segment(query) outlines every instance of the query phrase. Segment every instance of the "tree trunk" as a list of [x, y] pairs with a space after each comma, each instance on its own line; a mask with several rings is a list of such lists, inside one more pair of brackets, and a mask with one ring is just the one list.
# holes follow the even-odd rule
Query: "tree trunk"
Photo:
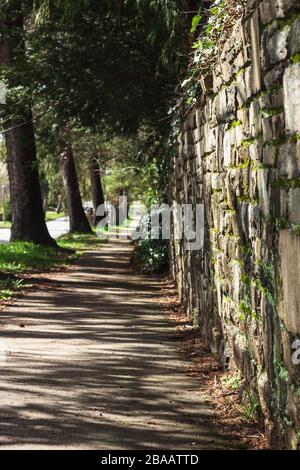
[[86, 215], [83, 208], [79, 187], [75, 164], [71, 145], [66, 138], [63, 146], [61, 154], [60, 153], [59, 164], [65, 192], [66, 200], [70, 223], [70, 232], [74, 233], [75, 232], [90, 233], [92, 232]]
[[[11, 240], [30, 241], [36, 243], [57, 246], [54, 240], [50, 236], [44, 218], [41, 189], [40, 185], [36, 153], [35, 138], [30, 105], [27, 99], [15, 103], [8, 99], [7, 105], [2, 106], [4, 110], [1, 115], [2, 125], [4, 129], [7, 152], [7, 158], [12, 214], [12, 223]], [[6, 33], [0, 41], [0, 65], [5, 65], [8, 74], [7, 77], [8, 87], [12, 88], [22, 86], [21, 80], [15, 74], [15, 68], [19, 61], [25, 61], [25, 48], [22, 36], [23, 32], [23, 20], [21, 8], [21, 1], [15, 1], [13, 12], [7, 11], [6, 16], [0, 23], [0, 29]]]
[[96, 213], [98, 207], [104, 204], [104, 195], [102, 185], [99, 165], [98, 161], [96, 157], [92, 157], [90, 160], [89, 165], [90, 176], [93, 208], [93, 222], [95, 226], [103, 217], [97, 216]]

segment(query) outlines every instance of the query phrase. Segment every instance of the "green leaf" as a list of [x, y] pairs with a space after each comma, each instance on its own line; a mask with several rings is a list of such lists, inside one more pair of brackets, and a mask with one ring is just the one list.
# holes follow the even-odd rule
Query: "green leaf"
[[202, 18], [202, 16], [200, 15], [195, 15], [192, 20], [192, 26], [190, 32], [193, 33], [196, 31], [197, 27], [199, 24]]
[[201, 49], [203, 45], [203, 44], [202, 40], [199, 39], [199, 40], [195, 42], [192, 46], [193, 49]]

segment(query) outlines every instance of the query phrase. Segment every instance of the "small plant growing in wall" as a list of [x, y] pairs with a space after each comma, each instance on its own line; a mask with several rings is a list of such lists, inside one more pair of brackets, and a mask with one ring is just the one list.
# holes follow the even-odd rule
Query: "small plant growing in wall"
[[245, 0], [215, 0], [209, 9], [205, 9], [201, 10], [193, 17], [190, 31], [194, 36], [195, 39], [192, 47], [194, 52], [191, 60], [186, 79], [182, 83], [182, 87], [185, 91], [189, 105], [193, 105], [193, 96], [197, 91], [197, 85], [200, 83], [202, 87], [206, 87], [206, 82], [209, 83], [206, 79], [210, 76], [217, 63], [220, 51], [230, 35], [235, 24], [241, 17], [245, 4]]
[[240, 376], [238, 373], [234, 373], [234, 374], [228, 377], [226, 377], [226, 376], [222, 378], [222, 382], [227, 386], [233, 390], [239, 390], [241, 387], [241, 381]]

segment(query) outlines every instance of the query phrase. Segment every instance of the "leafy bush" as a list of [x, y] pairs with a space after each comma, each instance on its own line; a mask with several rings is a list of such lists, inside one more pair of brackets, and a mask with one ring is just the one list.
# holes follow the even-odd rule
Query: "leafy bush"
[[135, 249], [133, 256], [133, 263], [141, 273], [158, 273], [166, 271], [168, 267], [168, 240], [163, 240], [161, 234], [161, 219], [159, 225], [158, 232], [154, 235], [158, 238], [151, 238], [151, 221], [150, 214], [148, 211], [141, 220], [139, 229], [143, 236], [137, 243]]
[[156, 240], [146, 239], [140, 241], [137, 245], [133, 257], [133, 261], [135, 265], [141, 272], [146, 273], [157, 273], [162, 272], [166, 270], [168, 266], [168, 244], [166, 240]]

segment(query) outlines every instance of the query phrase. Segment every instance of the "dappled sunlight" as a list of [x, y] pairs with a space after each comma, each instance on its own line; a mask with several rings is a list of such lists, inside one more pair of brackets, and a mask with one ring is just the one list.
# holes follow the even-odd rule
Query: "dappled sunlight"
[[131, 249], [128, 241], [113, 241], [100, 252], [85, 255], [66, 273], [48, 277], [39, 289], [25, 296], [1, 315], [1, 338], [6, 346], [6, 360], [2, 367], [2, 378], [0, 386], [1, 411], [0, 416], [0, 447], [5, 448], [108, 448], [112, 449], [165, 448], [190, 448], [196, 443], [197, 447], [225, 447], [207, 423], [212, 411], [201, 394], [199, 382], [186, 377], [186, 363], [179, 355], [173, 343], [174, 335], [169, 323], [161, 313], [161, 306], [153, 299], [161, 295], [159, 279], [148, 276], [142, 277], [128, 271], [128, 262]]

